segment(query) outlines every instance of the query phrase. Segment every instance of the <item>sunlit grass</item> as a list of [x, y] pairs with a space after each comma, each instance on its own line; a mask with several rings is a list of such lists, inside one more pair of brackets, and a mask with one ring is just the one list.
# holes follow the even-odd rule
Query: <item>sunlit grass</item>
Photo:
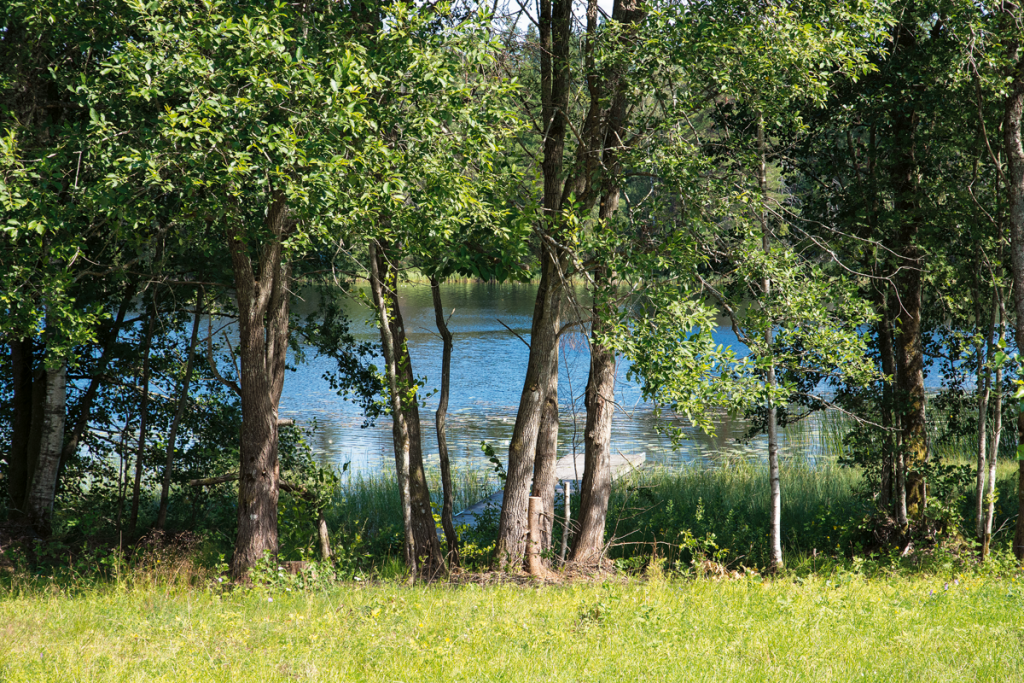
[[638, 581], [539, 587], [441, 585], [409, 588], [396, 585], [343, 586], [307, 593], [261, 590], [230, 593], [155, 584], [128, 589], [113, 583], [69, 594], [25, 587], [0, 595], [0, 679], [7, 681], [436, 681], [1016, 681], [1024, 678], [1024, 597], [1015, 579], [944, 576], [874, 579], [839, 574], [796, 581]]

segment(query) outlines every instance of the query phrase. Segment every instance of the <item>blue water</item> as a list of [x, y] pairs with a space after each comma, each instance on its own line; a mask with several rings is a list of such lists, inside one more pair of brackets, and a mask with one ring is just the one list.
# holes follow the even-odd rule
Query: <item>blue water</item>
[[[505, 455], [515, 419], [529, 350], [503, 323], [528, 341], [536, 286], [475, 283], [455, 283], [442, 286], [443, 302], [454, 340], [447, 437], [455, 469], [471, 468], [490, 473], [492, 468], [479, 447], [483, 439], [493, 444], [500, 455]], [[389, 418], [380, 419], [374, 427], [362, 428], [364, 419], [358, 407], [336, 395], [321, 377], [332, 361], [309, 356], [310, 360], [286, 376], [280, 414], [306, 424], [317, 423], [312, 445], [320, 459], [340, 467], [349, 462], [349, 472], [367, 474], [394, 469]], [[649, 462], [674, 467], [697, 459], [713, 463], [729, 457], [755, 457], [764, 452], [763, 438], [740, 444], [747, 425], [721, 415], [713, 437], [692, 429], [680, 417], [656, 418], [651, 405], [643, 402], [639, 385], [626, 379], [629, 363], [619, 360], [616, 395], [619, 406], [613, 421], [612, 448], [626, 454], [645, 453]], [[560, 455], [582, 452], [582, 435], [585, 419], [582, 396], [586, 384], [589, 360], [586, 339], [579, 332], [563, 335], [560, 351]], [[403, 282], [400, 297], [414, 373], [426, 379], [426, 394], [439, 385], [442, 343], [436, 331], [429, 285]], [[428, 468], [438, 463], [434, 418], [437, 395], [428, 397], [421, 413], [425, 454]], [[357, 339], [379, 343], [379, 332], [369, 325], [370, 310], [354, 296], [346, 303]], [[816, 431], [804, 429], [783, 444], [784, 449], [810, 455], [817, 451]], [[689, 437], [678, 449], [662, 431], [670, 425], [683, 426]], [[716, 341], [743, 351], [731, 329], [720, 327], [714, 334]], [[296, 307], [298, 313], [311, 310], [316, 302], [310, 299]], [[573, 318], [571, 305], [564, 318]]]

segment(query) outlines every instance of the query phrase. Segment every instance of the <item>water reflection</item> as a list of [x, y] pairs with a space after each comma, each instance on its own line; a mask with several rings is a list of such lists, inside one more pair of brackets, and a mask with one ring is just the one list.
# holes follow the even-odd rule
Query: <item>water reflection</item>
[[[503, 285], [483, 283], [452, 283], [442, 287], [445, 310], [452, 313], [449, 325], [454, 336], [448, 441], [455, 468], [490, 473], [493, 468], [480, 450], [480, 441], [488, 441], [504, 457], [510, 439], [529, 351], [517, 334], [528, 340], [536, 289], [536, 285]], [[338, 466], [350, 462], [349, 471], [366, 475], [394, 470], [390, 420], [382, 419], [373, 427], [362, 428], [363, 418], [357, 407], [337, 396], [322, 378], [329, 361], [308, 356], [309, 360], [287, 375], [281, 403], [281, 416], [317, 426], [313, 444], [321, 461]], [[613, 421], [612, 447], [626, 454], [646, 453], [648, 462], [672, 467], [697, 460], [713, 465], [733, 457], [762, 457], [765, 451], [764, 436], [742, 445], [746, 423], [721, 415], [713, 437], [693, 429], [680, 417], [656, 417], [651, 406], [641, 400], [640, 386], [626, 379], [627, 362], [619, 362], [616, 397], [620, 407]], [[560, 454], [581, 453], [585, 415], [582, 398], [590, 361], [585, 338], [578, 333], [564, 336], [561, 344], [559, 398], [561, 415]], [[439, 385], [442, 342], [436, 333], [430, 290], [427, 284], [404, 283], [400, 298], [415, 373], [426, 379], [428, 394]], [[782, 446], [785, 454], [813, 457], [818, 452], [816, 423], [786, 432]], [[359, 340], [378, 342], [378, 332], [369, 324], [370, 310], [354, 296], [346, 298], [345, 308], [355, 321], [352, 329]], [[427, 467], [436, 467], [439, 456], [432, 420], [438, 397], [428, 395], [421, 413]], [[665, 433], [668, 426], [682, 427], [689, 438], [677, 447]], [[731, 329], [719, 328], [714, 335], [719, 343], [737, 345]], [[317, 304], [313, 295], [306, 295], [296, 308], [299, 314], [312, 312]], [[355, 291], [368, 297], [368, 287]]]

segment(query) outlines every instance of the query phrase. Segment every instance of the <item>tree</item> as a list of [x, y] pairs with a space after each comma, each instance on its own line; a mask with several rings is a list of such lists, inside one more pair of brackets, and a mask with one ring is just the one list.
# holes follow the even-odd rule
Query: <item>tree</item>
[[[25, 515], [42, 533], [47, 533], [60, 471], [78, 443], [96, 390], [92, 383], [68, 420], [67, 372], [79, 363], [78, 350], [102, 347], [99, 364], [110, 362], [109, 350], [120, 328], [120, 318], [112, 324], [104, 318], [135, 290], [122, 279], [125, 266], [146, 260], [142, 254], [127, 255], [102, 231], [110, 212], [96, 212], [96, 204], [83, 191], [95, 178], [88, 165], [82, 169], [83, 144], [88, 117], [70, 83], [97, 75], [99, 63], [95, 56], [108, 53], [124, 28], [111, 3], [95, 3], [86, 8], [58, 0], [42, 3], [10, 2], [3, 9], [3, 35], [0, 41], [0, 118], [4, 131], [0, 148], [0, 205], [3, 211], [0, 301], [3, 313], [0, 341], [10, 349], [14, 402], [10, 449], [5, 456], [12, 473], [9, 489], [12, 515]], [[106, 206], [117, 206], [128, 199], [116, 191], [102, 197]], [[74, 10], [76, 22], [54, 21]]]
[[156, 218], [211, 254], [223, 254], [230, 268], [219, 275], [234, 285], [237, 306], [241, 371], [237, 382], [226, 380], [242, 401], [238, 533], [231, 571], [240, 579], [264, 553], [277, 553], [277, 504], [279, 484], [277, 405], [282, 391], [289, 330], [288, 306], [292, 263], [334, 231], [353, 204], [348, 198], [366, 146], [356, 147], [364, 122], [362, 110], [369, 76], [360, 61], [359, 50], [338, 40], [332, 6], [306, 7], [302, 13], [281, 6], [268, 8], [259, 3], [233, 6], [214, 2], [195, 10], [183, 3], [130, 7], [136, 38], [124, 42], [105, 62], [104, 78], [84, 83], [92, 118], [91, 139], [110, 167], [106, 187], [129, 187], [147, 193]]

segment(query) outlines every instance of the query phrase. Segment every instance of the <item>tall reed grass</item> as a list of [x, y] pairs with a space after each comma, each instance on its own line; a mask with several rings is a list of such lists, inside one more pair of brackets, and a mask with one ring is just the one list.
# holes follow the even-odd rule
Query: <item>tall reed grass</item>
[[[609, 556], [624, 563], [642, 564], [653, 554], [684, 565], [696, 556], [714, 557], [726, 565], [761, 567], [768, 561], [769, 484], [763, 444], [749, 442], [681, 467], [648, 465], [613, 484], [607, 526]], [[787, 565], [822, 556], [848, 557], [871, 552], [879, 547], [874, 534], [878, 513], [869, 484], [859, 469], [838, 464], [847, 451], [846, 436], [855, 425], [852, 418], [830, 410], [783, 429], [781, 464], [783, 546]], [[393, 473], [371, 477], [356, 476], [343, 483], [328, 518], [331, 525], [364, 545], [375, 558], [401, 556], [401, 515], [398, 503], [398, 486]], [[454, 472], [456, 513], [500, 489], [500, 482], [477, 468]], [[998, 470], [997, 543], [1007, 538], [1016, 481], [1016, 463], [1001, 457]], [[955, 440], [932, 439], [933, 457], [968, 468], [974, 463], [976, 442], [968, 435]], [[973, 493], [965, 487], [954, 502], [961, 518], [950, 531], [969, 537]], [[436, 514], [440, 513], [441, 490], [438, 472], [427, 472]], [[554, 532], [555, 547], [559, 547], [564, 525], [559, 504]], [[473, 541], [482, 547], [489, 542], [487, 529], [473, 534]], [[572, 519], [578, 518], [578, 497], [572, 497]]]
[[[675, 471], [653, 468], [641, 470], [618, 482], [613, 489], [608, 524], [611, 557], [623, 558], [656, 553], [671, 560], [688, 562], [697, 553], [706, 553], [729, 565], [763, 566], [768, 561], [768, 528], [770, 504], [767, 468], [762, 463], [742, 462], [716, 469], [687, 466]], [[860, 490], [862, 479], [859, 472], [828, 462], [813, 464], [790, 461], [781, 467], [783, 547], [788, 554], [802, 555], [843, 551], [850, 541], [851, 525], [861, 521], [871, 510]]]

